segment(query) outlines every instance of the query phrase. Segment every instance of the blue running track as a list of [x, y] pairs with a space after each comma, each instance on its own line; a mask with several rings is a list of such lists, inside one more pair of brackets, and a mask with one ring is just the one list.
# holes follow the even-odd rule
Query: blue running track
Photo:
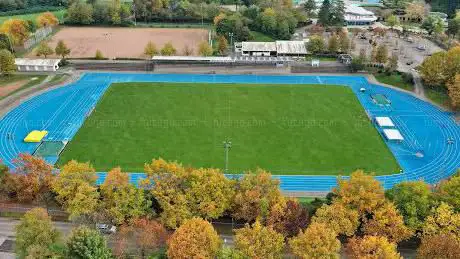
[[[451, 114], [440, 109], [407, 93], [377, 85], [370, 84], [365, 77], [355, 76], [296, 76], [216, 75], [159, 74], [89, 73], [82, 76], [80, 80], [67, 86], [49, 91], [25, 101], [5, 115], [0, 121], [0, 159], [9, 167], [14, 168], [13, 159], [23, 152], [32, 153], [39, 145], [23, 142], [24, 137], [32, 130], [48, 130], [47, 140], [70, 141], [110, 84], [114, 82], [192, 82], [217, 83], [320, 84], [348, 85], [354, 92], [371, 119], [377, 116], [389, 116], [406, 139], [401, 143], [385, 141], [403, 169], [401, 173], [376, 177], [387, 189], [401, 181], [422, 179], [428, 183], [432, 184], [455, 173], [460, 166], [460, 128]], [[280, 176], [273, 176], [280, 179], [282, 191], [298, 191], [325, 192], [331, 190], [336, 184], [336, 176]], [[391, 102], [391, 106], [377, 106], [369, 96], [376, 94], [384, 94]], [[134, 183], [145, 176], [141, 173], [133, 173], [130, 180]], [[47, 161], [53, 164], [57, 161], [58, 157], [45, 157]], [[105, 173], [99, 173], [99, 183], [105, 179]], [[358, 90], [363, 87], [367, 89], [364, 94]], [[447, 142], [452, 139], [452, 143]]]

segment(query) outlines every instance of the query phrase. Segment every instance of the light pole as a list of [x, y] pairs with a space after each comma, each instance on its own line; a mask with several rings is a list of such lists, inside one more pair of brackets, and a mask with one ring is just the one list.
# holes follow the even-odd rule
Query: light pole
[[223, 142], [225, 153], [225, 167], [224, 172], [227, 173], [228, 173], [228, 161], [229, 163], [228, 159], [229, 149], [230, 149], [232, 145], [231, 141], [227, 141], [227, 140]]
[[233, 55], [233, 48], [234, 50], [233, 43], [233, 39], [234, 33], [233, 32], [229, 32], [228, 34], [231, 40], [230, 47], [231, 45], [231, 52]]

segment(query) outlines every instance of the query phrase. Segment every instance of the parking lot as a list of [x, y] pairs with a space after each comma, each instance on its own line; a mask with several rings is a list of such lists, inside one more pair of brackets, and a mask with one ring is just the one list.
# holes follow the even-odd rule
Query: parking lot
[[[442, 51], [442, 49], [434, 43], [420, 36], [399, 37], [397, 33], [388, 31], [384, 37], [374, 37], [372, 32], [368, 31], [357, 35], [354, 40], [356, 47], [353, 54], [358, 55], [361, 49], [366, 49], [368, 58], [372, 50], [372, 46], [369, 42], [370, 38], [374, 40], [379, 44], [387, 44], [390, 57], [393, 53], [397, 53], [399, 60], [398, 65], [398, 69], [403, 72], [408, 72], [412, 69], [420, 65], [426, 57], [436, 52]], [[365, 36], [361, 37], [361, 35]]]

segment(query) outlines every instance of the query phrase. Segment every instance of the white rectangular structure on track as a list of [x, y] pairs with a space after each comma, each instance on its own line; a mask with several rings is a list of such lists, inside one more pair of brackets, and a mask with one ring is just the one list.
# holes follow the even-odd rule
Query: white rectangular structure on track
[[383, 132], [386, 138], [389, 140], [403, 141], [404, 139], [399, 130], [393, 129], [384, 129]]
[[395, 126], [392, 120], [388, 117], [375, 117], [375, 120], [380, 127], [393, 127]]

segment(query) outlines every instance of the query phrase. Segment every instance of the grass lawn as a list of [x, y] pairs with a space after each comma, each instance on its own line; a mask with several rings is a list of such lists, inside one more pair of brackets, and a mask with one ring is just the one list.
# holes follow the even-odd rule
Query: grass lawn
[[61, 83], [66, 80], [69, 76], [66, 74], [57, 74], [53, 76], [54, 77], [50, 79], [48, 83], [51, 85]]
[[425, 93], [426, 97], [435, 103], [439, 104], [439, 105], [444, 107], [450, 109], [449, 97], [447, 93], [447, 91], [437, 90], [439, 89], [434, 89], [429, 87], [425, 87]]
[[162, 157], [167, 160], [177, 160], [186, 166], [223, 168], [224, 162], [223, 140], [230, 140], [232, 144], [229, 156], [229, 169], [232, 174], [259, 167], [269, 170], [274, 174], [347, 174], [359, 168], [379, 174], [388, 174], [399, 170], [397, 162], [374, 127], [370, 123], [356, 97], [348, 87], [317, 85], [270, 85], [224, 84], [160, 83], [117, 83], [110, 87], [74, 138], [67, 146], [58, 163], [61, 165], [72, 159], [91, 162], [100, 172], [118, 166], [129, 172], [142, 172], [144, 163], [154, 158]]
[[319, 56], [312, 56], [310, 55], [305, 58], [306, 61], [311, 61], [312, 59], [316, 59], [320, 61], [337, 61], [337, 58], [335, 57]]
[[401, 74], [395, 73], [388, 75], [385, 73], [375, 73], [374, 75], [377, 80], [378, 81], [382, 83], [390, 85], [410, 91], [413, 91], [414, 87], [415, 86], [411, 83], [404, 81], [404, 80]]
[[[39, 13], [36, 13], [19, 15], [9, 16], [0, 16], [0, 25], [4, 22], [9, 19], [17, 19], [30, 20], [34, 22], [35, 22], [37, 17], [43, 12]], [[66, 11], [64, 8], [63, 10], [55, 11], [51, 12], [60, 20], [58, 21], [63, 21]]]

